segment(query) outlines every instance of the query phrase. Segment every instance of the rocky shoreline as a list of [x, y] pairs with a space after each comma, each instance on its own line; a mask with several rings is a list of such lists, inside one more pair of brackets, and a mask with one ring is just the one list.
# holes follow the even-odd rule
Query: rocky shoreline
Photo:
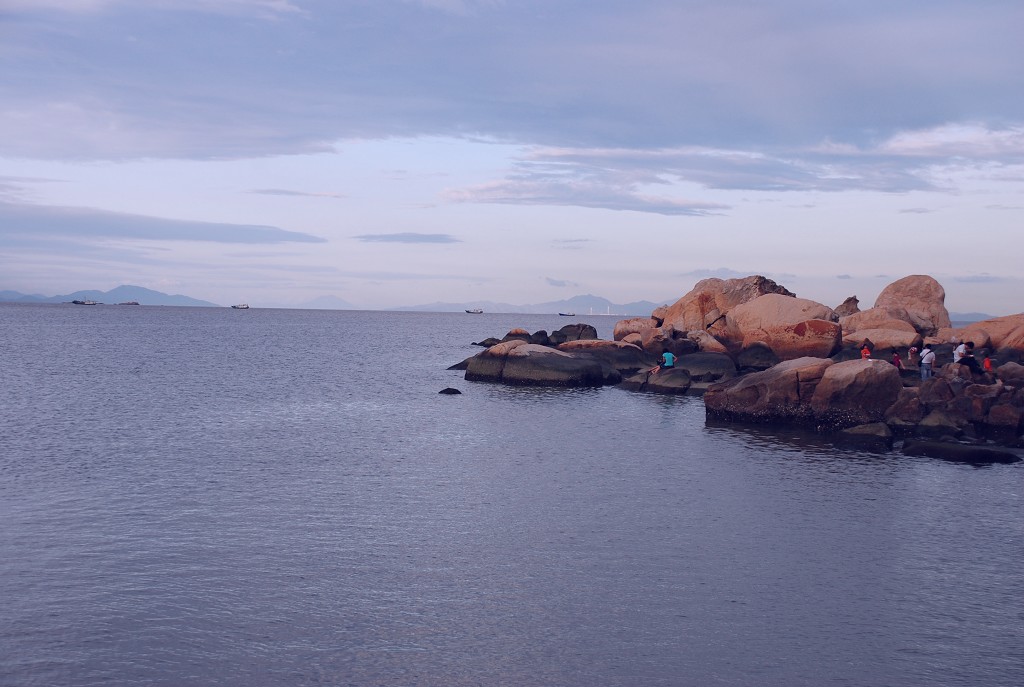
[[[632, 391], [669, 394], [703, 394], [708, 417], [719, 421], [797, 425], [817, 431], [890, 442], [895, 438], [941, 439], [947, 442], [986, 442], [1024, 449], [1024, 313], [953, 328], [944, 305], [945, 289], [931, 277], [913, 274], [884, 288], [872, 308], [862, 311], [855, 296], [834, 309], [799, 297], [766, 277], [703, 280], [674, 304], [656, 309], [649, 318], [632, 318], [616, 322], [612, 341], [598, 339], [593, 326], [573, 323], [553, 333], [512, 330], [502, 338], [477, 343], [486, 349], [451, 368], [465, 370], [465, 379], [514, 385], [581, 386], [617, 385]], [[989, 355], [994, 367], [987, 373], [952, 361], [954, 346], [968, 340]], [[939, 363], [932, 378], [921, 380], [916, 353], [927, 343], [936, 352]], [[677, 355], [675, 368], [651, 373], [665, 351]], [[900, 356], [901, 368], [891, 363], [894, 352]]]

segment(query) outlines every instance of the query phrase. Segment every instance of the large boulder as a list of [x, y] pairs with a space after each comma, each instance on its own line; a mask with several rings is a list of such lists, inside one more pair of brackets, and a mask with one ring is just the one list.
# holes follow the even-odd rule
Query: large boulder
[[909, 321], [909, 315], [906, 310], [899, 308], [890, 310], [879, 308], [871, 308], [848, 316], [840, 317], [840, 323], [846, 336], [865, 330], [883, 329], [888, 330], [900, 330], [911, 333], [918, 333], [916, 328]]
[[734, 344], [738, 348], [747, 348], [758, 342], [766, 344], [779, 359], [784, 360], [806, 357], [827, 357], [840, 347], [842, 331], [831, 308], [811, 300], [776, 294], [767, 294], [735, 307], [726, 316], [725, 331], [718, 336]]
[[716, 327], [721, 325], [721, 319], [736, 306], [766, 294], [780, 294], [786, 296], [796, 295], [767, 277], [756, 275], [744, 278], [723, 280], [716, 278], [705, 279], [697, 283], [692, 290], [670, 306], [656, 310], [652, 316], [672, 326], [678, 331], [709, 330], [714, 334], [718, 334]]
[[654, 329], [660, 326], [659, 321], [649, 317], [637, 317], [617, 321], [614, 327], [613, 336], [614, 341], [620, 341], [630, 334], [639, 333], [646, 329]]
[[996, 376], [1006, 384], [1020, 386], [1024, 386], [1024, 365], [1013, 362], [1007, 362], [995, 368]]
[[550, 334], [548, 337], [550, 345], [558, 345], [569, 341], [586, 340], [594, 340], [598, 339], [596, 328], [592, 325], [584, 323], [576, 323], [563, 326], [558, 330]]
[[924, 275], [913, 275], [897, 280], [883, 289], [872, 308], [841, 317], [840, 321], [846, 336], [871, 329], [912, 329], [925, 337], [938, 335], [941, 329], [952, 327], [944, 304], [945, 292], [941, 285], [932, 277]]
[[753, 373], [709, 386], [704, 396], [705, 408], [709, 417], [730, 420], [741, 420], [751, 422], [804, 422], [811, 419], [810, 401], [818, 384], [828, 369], [835, 364], [831, 359], [806, 357], [783, 362], [765, 371]]
[[897, 430], [908, 430], [915, 427], [924, 418], [924, 407], [921, 402], [919, 388], [905, 387], [899, 393], [895, 401], [885, 412], [885, 422]]
[[727, 347], [721, 342], [705, 330], [693, 330], [687, 333], [687, 339], [695, 343], [699, 351], [724, 354], [728, 353]]
[[810, 406], [819, 424], [826, 427], [839, 428], [882, 421], [886, 411], [897, 399], [903, 386], [897, 368], [885, 362], [876, 360], [854, 360], [834, 364], [826, 370], [811, 399]]
[[898, 280], [884, 288], [875, 301], [875, 307], [885, 309], [903, 309], [907, 314], [910, 323], [924, 336], [932, 335], [941, 328], [951, 326], [948, 312], [944, 304], [945, 291], [938, 281], [928, 275], [911, 275]]
[[472, 381], [489, 381], [517, 385], [580, 387], [587, 386], [600, 386], [606, 382], [605, 367], [597, 359], [576, 357], [568, 353], [545, 346], [530, 344], [520, 340], [513, 340], [493, 346], [468, 360], [464, 379]]

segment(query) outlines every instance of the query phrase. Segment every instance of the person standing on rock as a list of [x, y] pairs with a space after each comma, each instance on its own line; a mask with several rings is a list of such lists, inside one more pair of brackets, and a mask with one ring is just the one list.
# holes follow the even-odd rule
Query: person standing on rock
[[903, 371], [904, 367], [903, 363], [898, 351], [894, 349], [891, 361], [892, 365], [896, 367], [897, 369]]
[[921, 379], [924, 380], [933, 377], [933, 367], [935, 360], [935, 354], [930, 344], [925, 344], [922, 349], [920, 364], [920, 369]]

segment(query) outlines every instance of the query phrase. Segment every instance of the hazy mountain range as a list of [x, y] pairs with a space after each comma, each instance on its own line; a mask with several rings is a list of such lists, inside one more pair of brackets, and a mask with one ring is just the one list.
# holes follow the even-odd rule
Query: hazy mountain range
[[458, 312], [468, 309], [480, 309], [485, 312], [504, 313], [528, 313], [532, 314], [561, 313], [573, 313], [577, 315], [596, 315], [649, 316], [654, 309], [664, 304], [647, 301], [639, 301], [623, 304], [616, 304], [605, 298], [588, 294], [575, 296], [568, 299], [534, 304], [519, 305], [501, 302], [485, 301], [475, 301], [460, 303], [437, 302], [413, 306], [406, 306], [393, 309], [404, 311]]
[[216, 304], [182, 295], [171, 295], [142, 287], [129, 285], [122, 285], [108, 291], [90, 290], [83, 290], [64, 295], [48, 296], [33, 294], [23, 294], [16, 291], [0, 291], [0, 301], [13, 302], [64, 303], [76, 300], [90, 300], [106, 304], [112, 304], [137, 301], [140, 305], [160, 305], [210, 307], [221, 307]]
[[[659, 306], [673, 303], [676, 299], [661, 302], [641, 301], [619, 304], [602, 297], [587, 294], [556, 301], [521, 305], [492, 301], [440, 302], [392, 308], [388, 310], [427, 312], [461, 312], [468, 309], [478, 309], [492, 313], [521, 313], [525, 314], [570, 313], [581, 316], [586, 315], [648, 316]], [[10, 290], [0, 291], [0, 302], [47, 303], [66, 303], [75, 300], [91, 300], [107, 304], [135, 301], [142, 305], [157, 305], [207, 307], [224, 307], [217, 304], [178, 294], [172, 295], [139, 286], [122, 285], [108, 291], [84, 290], [68, 294], [52, 296], [22, 293]], [[345, 310], [360, 310], [358, 306], [335, 296], [327, 295], [294, 305], [269, 304], [262, 307]], [[950, 318], [956, 325], [992, 318], [986, 313], [951, 313]], [[258, 303], [252, 307], [261, 307]]]

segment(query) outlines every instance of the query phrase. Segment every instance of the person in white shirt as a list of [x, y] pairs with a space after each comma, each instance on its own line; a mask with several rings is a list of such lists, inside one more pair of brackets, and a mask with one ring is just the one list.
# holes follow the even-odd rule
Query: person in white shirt
[[968, 356], [973, 356], [974, 342], [970, 341], [966, 342], [963, 342], [953, 350], [953, 363], [960, 363], [962, 359]]
[[935, 354], [930, 344], [925, 344], [922, 349], [920, 364], [920, 369], [921, 379], [924, 380], [933, 377], [933, 367], [935, 360]]

